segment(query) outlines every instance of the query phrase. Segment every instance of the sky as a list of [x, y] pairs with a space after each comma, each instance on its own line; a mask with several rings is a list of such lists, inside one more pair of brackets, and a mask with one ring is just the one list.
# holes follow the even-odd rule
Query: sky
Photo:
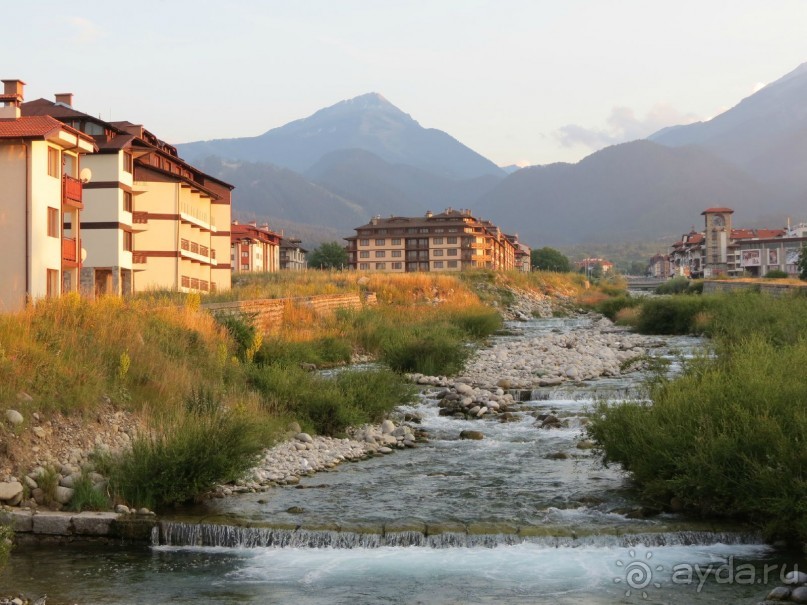
[[0, 77], [26, 81], [26, 101], [72, 91], [75, 109], [105, 118], [140, 123], [163, 140], [174, 144], [205, 139], [255, 136], [340, 101], [376, 91], [425, 127], [441, 129], [501, 166], [575, 162], [604, 146], [644, 137], [665, 126], [709, 119], [807, 61], [807, 4], [806, 0], [317, 0], [141, 0], [127, 3], [111, 0], [3, 0], [2, 14], [7, 24], [0, 45]]

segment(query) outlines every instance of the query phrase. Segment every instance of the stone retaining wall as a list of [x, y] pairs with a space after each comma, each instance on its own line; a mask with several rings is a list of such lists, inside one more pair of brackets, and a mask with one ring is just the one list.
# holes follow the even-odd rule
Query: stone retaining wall
[[321, 295], [317, 296], [275, 299], [262, 299], [205, 304], [201, 306], [213, 313], [221, 313], [254, 316], [257, 326], [266, 332], [279, 325], [283, 319], [284, 311], [289, 307], [299, 307], [313, 310], [316, 314], [323, 315], [332, 313], [337, 309], [360, 309], [367, 305], [375, 305], [377, 302], [376, 293], [371, 292], [364, 294]]
[[704, 283], [703, 293], [708, 294], [723, 292], [729, 292], [747, 290], [757, 290], [763, 293], [776, 297], [780, 297], [790, 292], [799, 292], [807, 295], [807, 285], [769, 283], [761, 282], [735, 282], [737, 281], [706, 280]]
[[15, 533], [16, 539], [24, 541], [49, 540], [98, 539], [121, 539], [139, 542], [149, 542], [153, 528], [157, 525], [157, 519], [152, 515], [145, 516], [136, 514], [126, 515], [110, 512], [68, 512], [40, 510], [2, 510], [0, 514], [0, 525], [9, 525]]

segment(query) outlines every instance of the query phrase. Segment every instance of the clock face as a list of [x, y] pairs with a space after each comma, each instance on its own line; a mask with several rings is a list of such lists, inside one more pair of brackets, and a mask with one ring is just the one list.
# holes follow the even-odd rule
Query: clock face
[[723, 216], [721, 215], [716, 215], [713, 219], [713, 225], [717, 227], [722, 227], [725, 225], [725, 221]]

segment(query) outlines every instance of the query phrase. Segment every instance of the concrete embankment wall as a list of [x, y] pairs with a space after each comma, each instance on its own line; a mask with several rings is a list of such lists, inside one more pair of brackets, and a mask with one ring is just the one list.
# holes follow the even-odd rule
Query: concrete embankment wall
[[32, 541], [47, 540], [66, 541], [78, 539], [120, 539], [141, 542], [149, 542], [153, 528], [158, 524], [154, 516], [122, 515], [112, 512], [85, 512], [79, 513], [71, 512], [12, 510], [0, 511], [0, 525], [7, 525], [11, 527], [18, 541]]
[[284, 313], [295, 308], [308, 309], [319, 315], [324, 315], [332, 313], [338, 309], [360, 309], [367, 305], [373, 305], [377, 304], [376, 293], [357, 294], [321, 295], [317, 296], [275, 299], [262, 299], [204, 304], [203, 308], [215, 313], [235, 314], [255, 317], [256, 325], [266, 332], [277, 326], [283, 321]]
[[737, 282], [733, 281], [705, 280], [703, 292], [707, 294], [722, 292], [729, 292], [747, 290], [757, 290], [763, 293], [776, 297], [780, 297], [792, 292], [797, 292], [807, 295], [807, 285], [767, 283], [761, 282]]

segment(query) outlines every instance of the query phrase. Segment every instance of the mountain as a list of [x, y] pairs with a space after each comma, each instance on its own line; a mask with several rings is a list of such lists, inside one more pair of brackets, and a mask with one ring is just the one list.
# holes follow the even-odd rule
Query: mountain
[[807, 172], [803, 168], [807, 159], [807, 62], [746, 98], [732, 108], [708, 121], [666, 128], [650, 136], [648, 140], [671, 147], [697, 146], [708, 151], [748, 172], [755, 179], [778, 187], [784, 195], [803, 199], [807, 188]]
[[356, 226], [366, 223], [371, 215], [361, 206], [309, 181], [302, 176], [290, 170], [266, 164], [243, 162], [227, 162], [218, 158], [209, 157], [197, 163], [198, 167], [209, 174], [232, 184], [236, 187], [233, 193], [233, 211], [240, 216], [265, 218], [273, 224], [279, 219], [293, 223], [327, 226], [349, 232]]
[[260, 136], [195, 142], [177, 145], [180, 155], [193, 162], [212, 155], [230, 160], [272, 164], [302, 173], [310, 169], [328, 153], [349, 149], [359, 149], [367, 151], [389, 163], [409, 165], [440, 176], [456, 179], [469, 179], [487, 175], [503, 177], [505, 173], [493, 163], [464, 145], [443, 131], [423, 128], [419, 123], [377, 93], [369, 93], [325, 108], [308, 117], [268, 131]]
[[734, 165], [698, 148], [672, 148], [647, 141], [635, 141], [606, 148], [587, 157], [576, 164], [562, 163], [525, 168], [510, 175], [482, 198], [477, 206], [479, 212], [509, 231], [518, 231], [521, 240], [533, 245], [560, 245], [581, 242], [612, 242], [620, 240], [644, 240], [688, 230], [691, 225], [700, 221], [700, 211], [711, 206], [730, 206], [740, 214], [757, 212], [762, 202], [771, 203], [779, 198], [771, 189], [758, 183]]
[[369, 215], [419, 215], [430, 209], [439, 211], [448, 206], [464, 207], [494, 187], [501, 179], [494, 175], [484, 175], [473, 179], [457, 180], [436, 174], [411, 165], [390, 163], [367, 151], [353, 149], [332, 152], [324, 157], [305, 173], [306, 178], [341, 196], [354, 201], [366, 210]]

